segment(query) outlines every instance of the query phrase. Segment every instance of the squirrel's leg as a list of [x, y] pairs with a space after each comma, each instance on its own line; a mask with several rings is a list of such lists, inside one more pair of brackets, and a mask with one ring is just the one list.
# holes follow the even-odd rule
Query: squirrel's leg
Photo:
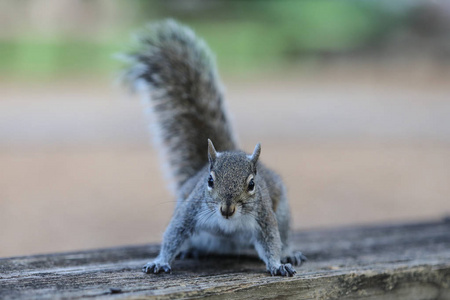
[[300, 251], [292, 250], [289, 243], [291, 231], [290, 230], [290, 219], [291, 221], [290, 210], [286, 196], [283, 192], [280, 197], [279, 204], [276, 213], [278, 225], [282, 246], [281, 263], [290, 263], [295, 266], [299, 266], [308, 259]]
[[279, 232], [276, 218], [274, 214], [271, 212], [265, 216], [265, 226], [261, 226], [261, 229], [257, 236], [255, 243], [255, 247], [260, 257], [266, 264], [267, 269], [272, 276], [276, 275], [285, 276], [293, 276], [296, 272], [292, 265], [288, 263], [283, 265], [280, 261], [281, 251], [282, 246]]
[[142, 269], [144, 273], [161, 273], [159, 272], [171, 273], [171, 267], [170, 265], [180, 250], [183, 245], [191, 235], [194, 228], [193, 216], [193, 212], [186, 213], [186, 209], [191, 209], [187, 207], [187, 201], [178, 205], [171, 220], [171, 221], [164, 234], [160, 252], [158, 256], [154, 260], [147, 263]]

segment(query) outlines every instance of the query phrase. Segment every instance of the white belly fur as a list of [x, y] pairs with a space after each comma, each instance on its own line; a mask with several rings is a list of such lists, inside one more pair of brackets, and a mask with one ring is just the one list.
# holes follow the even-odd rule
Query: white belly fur
[[209, 220], [206, 224], [204, 223], [199, 226], [191, 238], [188, 244], [188, 248], [194, 248], [202, 253], [211, 254], [236, 255], [243, 254], [248, 254], [253, 247], [255, 237], [258, 227], [257, 223], [252, 216], [241, 215], [239, 212], [232, 218], [227, 220], [221, 216], [217, 215]]
[[251, 239], [246, 235], [240, 235], [238, 234], [234, 236], [229, 235], [223, 236], [203, 230], [202, 230], [195, 233], [191, 238], [189, 244], [190, 248], [200, 251], [201, 253], [208, 254], [234, 255], [247, 254], [253, 247], [252, 239]]

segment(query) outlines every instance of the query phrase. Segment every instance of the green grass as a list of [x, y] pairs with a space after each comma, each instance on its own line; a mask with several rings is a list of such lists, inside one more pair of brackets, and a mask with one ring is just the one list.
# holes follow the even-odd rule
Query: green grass
[[[282, 67], [316, 59], [322, 53], [343, 52], [366, 47], [390, 31], [403, 16], [389, 12], [380, 5], [376, 5], [371, 2], [337, 1], [243, 1], [234, 3], [233, 9], [226, 12], [204, 12], [209, 18], [179, 17], [182, 21], [192, 27], [210, 46], [216, 55], [221, 72], [230, 73], [246, 73]], [[120, 28], [120, 33], [115, 28], [108, 34], [114, 38], [96, 40], [69, 37], [48, 39], [28, 33], [27, 37], [17, 37], [6, 40], [0, 40], [0, 75], [25, 78], [52, 78], [75, 75], [88, 76], [104, 76], [109, 73], [113, 73], [120, 69], [120, 62], [112, 58], [113, 54], [126, 50], [130, 42], [128, 34], [122, 33], [133, 31], [128, 28]], [[143, 24], [143, 19], [135, 22]], [[217, 14], [217, 18], [210, 18]]]
[[18, 41], [4, 41], [0, 42], [0, 62], [2, 75], [8, 75], [14, 77], [47, 78], [51, 78], [69, 74], [76, 75], [87, 75], [104, 74], [110, 72], [118, 67], [118, 63], [112, 59], [112, 53], [121, 47], [115, 44], [95, 43], [84, 41], [76, 41], [72, 40], [68, 41], [34, 40], [20, 40]]

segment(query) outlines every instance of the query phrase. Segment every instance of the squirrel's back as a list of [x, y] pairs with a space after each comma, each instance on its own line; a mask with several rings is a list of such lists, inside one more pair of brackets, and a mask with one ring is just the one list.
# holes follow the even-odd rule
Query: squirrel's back
[[130, 63], [125, 72], [125, 78], [139, 92], [148, 99], [152, 112], [153, 123], [157, 140], [169, 165], [170, 173], [174, 178], [178, 188], [205, 166], [208, 161], [207, 152], [207, 139], [212, 139], [218, 151], [235, 150], [237, 147], [229, 120], [224, 106], [223, 93], [212, 54], [207, 46], [201, 39], [197, 38], [192, 30], [178, 24], [172, 20], [167, 20], [162, 22], [150, 25], [138, 37], [138, 44], [135, 50], [128, 55]]

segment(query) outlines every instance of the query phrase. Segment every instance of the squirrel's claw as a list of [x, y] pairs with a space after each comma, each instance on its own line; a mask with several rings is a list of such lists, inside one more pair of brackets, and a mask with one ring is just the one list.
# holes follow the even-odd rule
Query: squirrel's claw
[[160, 263], [150, 262], [143, 266], [142, 271], [147, 274], [153, 273], [157, 274], [161, 272], [169, 273], [173, 273], [172, 272], [170, 265], [167, 263]]
[[286, 264], [281, 264], [277, 269], [276, 267], [271, 269], [269, 272], [270, 272], [272, 276], [292, 276], [297, 273], [290, 263]]
[[302, 254], [302, 252], [298, 251], [294, 251], [294, 252], [284, 258], [281, 262], [284, 263], [289, 263], [295, 266], [300, 266], [302, 263], [307, 261], [308, 260], [307, 257]]

